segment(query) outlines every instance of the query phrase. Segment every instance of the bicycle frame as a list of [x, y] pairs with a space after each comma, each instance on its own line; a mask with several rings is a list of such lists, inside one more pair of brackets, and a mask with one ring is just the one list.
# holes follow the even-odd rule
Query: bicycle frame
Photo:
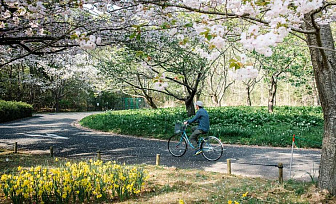
[[[187, 136], [185, 129], [187, 128], [184, 128], [182, 134], [181, 133], [181, 138], [180, 143], [182, 139], [182, 138], [186, 139], [187, 143], [191, 148], [195, 149], [197, 148], [193, 146], [189, 139], [188, 134]], [[200, 137], [198, 140], [198, 149], [200, 146], [201, 142], [203, 139], [203, 137]]]

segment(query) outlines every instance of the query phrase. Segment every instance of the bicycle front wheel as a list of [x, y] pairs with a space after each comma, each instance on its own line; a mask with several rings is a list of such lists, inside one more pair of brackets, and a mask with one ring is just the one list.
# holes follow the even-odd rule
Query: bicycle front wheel
[[187, 143], [185, 139], [180, 135], [173, 135], [173, 136], [169, 138], [168, 143], [168, 149], [171, 154], [176, 157], [180, 157], [184, 155], [187, 149]]
[[222, 156], [223, 152], [223, 146], [221, 142], [217, 137], [213, 136], [210, 136], [206, 138], [201, 142], [201, 148], [203, 157], [208, 160], [211, 161], [215, 161], [217, 160]]

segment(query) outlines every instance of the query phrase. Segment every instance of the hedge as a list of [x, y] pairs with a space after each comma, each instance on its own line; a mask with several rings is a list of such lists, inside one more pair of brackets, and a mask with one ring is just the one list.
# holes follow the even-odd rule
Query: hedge
[[8, 101], [0, 100], [0, 122], [4, 122], [13, 120], [27, 117], [31, 117], [33, 112], [33, 107], [27, 103], [21, 102]]

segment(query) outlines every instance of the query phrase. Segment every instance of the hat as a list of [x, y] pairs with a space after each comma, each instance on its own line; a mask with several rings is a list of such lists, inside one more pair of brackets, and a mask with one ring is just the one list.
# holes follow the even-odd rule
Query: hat
[[197, 106], [202, 107], [203, 107], [203, 102], [201, 101], [197, 101], [196, 104]]

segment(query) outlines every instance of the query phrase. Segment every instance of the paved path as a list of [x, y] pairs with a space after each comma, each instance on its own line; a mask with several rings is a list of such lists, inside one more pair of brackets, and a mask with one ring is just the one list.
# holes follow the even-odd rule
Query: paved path
[[[227, 172], [226, 165], [226, 161], [229, 157], [232, 161], [232, 173], [238, 175], [269, 178], [276, 179], [278, 175], [277, 163], [284, 163], [284, 175], [285, 179], [289, 179], [289, 167], [291, 152], [291, 148], [278, 148], [258, 147], [231, 145], [224, 145], [225, 151], [221, 159], [215, 162], [206, 161], [201, 155], [193, 157], [191, 149], [184, 157], [176, 158], [170, 155], [167, 149], [167, 141], [126, 136], [111, 134], [102, 132], [92, 131], [78, 127], [76, 121], [88, 115], [94, 113], [73, 113], [39, 114], [35, 115], [31, 118], [0, 124], [0, 146], [12, 149], [14, 143], [18, 141], [18, 148], [43, 153], [49, 153], [50, 146], [54, 146], [55, 156], [64, 157], [95, 157], [98, 150], [101, 150], [103, 160], [115, 160], [122, 163], [131, 164], [140, 163], [155, 164], [155, 158], [156, 154], [161, 154], [161, 165], [174, 166], [178, 168], [194, 168], [203, 169], [208, 171]], [[303, 180], [310, 180], [310, 175], [317, 179], [320, 156], [320, 150], [306, 150], [295, 148], [292, 169], [292, 178]]]

